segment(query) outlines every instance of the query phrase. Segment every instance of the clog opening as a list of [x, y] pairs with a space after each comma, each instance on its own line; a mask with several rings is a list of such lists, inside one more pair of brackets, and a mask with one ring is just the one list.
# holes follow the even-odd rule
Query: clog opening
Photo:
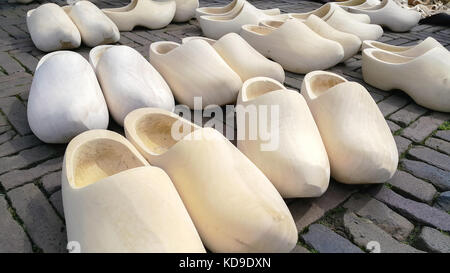
[[267, 93], [278, 90], [285, 89], [281, 84], [275, 82], [269, 81], [259, 80], [261, 81], [255, 81], [250, 83], [245, 86], [245, 91], [242, 96], [243, 103], [244, 102], [249, 101]]
[[239, 10], [235, 13], [228, 15], [227, 14], [223, 15], [218, 15], [204, 16], [200, 16], [202, 17], [209, 20], [214, 21], [227, 21], [231, 20], [235, 18], [239, 15], [241, 14], [242, 10], [243, 10], [245, 5], [242, 5]]
[[238, 1], [237, 0], [233, 0], [231, 3], [223, 7], [205, 7], [199, 8], [199, 11], [210, 14], [221, 14], [226, 13], [232, 10], [236, 5]]
[[411, 47], [409, 47], [395, 46], [378, 42], [371, 42], [370, 45], [376, 48], [392, 52], [401, 52], [405, 51]]
[[251, 32], [261, 35], [267, 35], [273, 32], [274, 29], [268, 28], [268, 27], [253, 25], [244, 25], [243, 28], [248, 31]]
[[183, 41], [183, 44], [187, 43], [193, 40], [201, 40], [205, 41], [211, 45], [212, 47], [216, 42], [216, 40], [204, 37], [197, 36], [195, 37], [189, 37], [183, 38], [182, 43]]
[[331, 5], [323, 5], [323, 6], [316, 10], [312, 12], [306, 13], [291, 14], [291, 17], [301, 20], [306, 20], [312, 13], [320, 18], [324, 18], [330, 11], [330, 9]]
[[388, 53], [381, 51], [376, 51], [371, 54], [376, 58], [384, 62], [396, 64], [406, 63], [413, 58], [410, 58], [398, 55]]
[[158, 44], [158, 45], [155, 49], [156, 52], [160, 54], [166, 54], [174, 49], [178, 47], [178, 44], [172, 43], [160, 43], [162, 44]]
[[283, 21], [267, 20], [263, 21], [260, 23], [263, 24], [263, 25], [275, 28], [277, 28], [281, 27], [284, 23]]
[[313, 95], [317, 97], [324, 93], [326, 91], [338, 84], [345, 82], [345, 80], [344, 80], [339, 77], [333, 75], [325, 74], [318, 74], [313, 76], [309, 79], [310, 89], [311, 90], [312, 90]]
[[187, 121], [166, 115], [162, 114], [152, 114], [141, 117], [136, 123], [136, 129], [137, 135], [147, 149], [149, 149], [152, 154], [159, 155], [164, 153], [185, 136], [197, 129]]
[[102, 179], [126, 170], [143, 166], [144, 165], [132, 152], [125, 144], [115, 140], [104, 138], [102, 138], [89, 141], [78, 148], [73, 155], [74, 162], [74, 187], [81, 188], [87, 186], [101, 180]]

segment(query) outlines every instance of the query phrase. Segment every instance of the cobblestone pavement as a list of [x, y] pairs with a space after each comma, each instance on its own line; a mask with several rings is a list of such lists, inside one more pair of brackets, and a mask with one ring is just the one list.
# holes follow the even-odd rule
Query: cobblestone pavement
[[[427, 110], [417, 105], [401, 91], [385, 92], [364, 84], [361, 73], [361, 56], [358, 55], [330, 70], [365, 85], [385, 116], [397, 143], [400, 156], [399, 170], [393, 178], [383, 185], [369, 186], [347, 186], [332, 181], [327, 192], [320, 198], [286, 200], [293, 215], [300, 234], [298, 245], [293, 252], [363, 252], [369, 241], [379, 241], [382, 252], [450, 252], [450, 207], [450, 115]], [[38, 6], [42, 1], [21, 5], [0, 0], [0, 208], [0, 252], [66, 252], [66, 234], [60, 187], [60, 172], [65, 145], [46, 145], [39, 141], [31, 132], [27, 123], [26, 112], [27, 97], [37, 61], [45, 54], [33, 46], [28, 34], [25, 19], [26, 11]], [[131, 32], [122, 32], [119, 44], [132, 46], [148, 58], [148, 45], [154, 41], [169, 40], [178, 42], [185, 36], [202, 35], [197, 22], [192, 20], [187, 24], [173, 24], [161, 30], [151, 31], [139, 28]], [[431, 35], [450, 49], [450, 28], [420, 24], [409, 33], [397, 33], [386, 32], [380, 40], [395, 45], [412, 45]], [[319, 7], [320, 3], [291, 0], [268, 1], [250, 1], [260, 8], [278, 7], [284, 12], [304, 12]], [[303, 75], [287, 73], [285, 86], [299, 90]], [[102, 8], [125, 5], [128, 0], [92, 1]], [[228, 0], [201, 1], [201, 5], [225, 4]], [[82, 47], [76, 51], [87, 57], [90, 48]], [[123, 130], [111, 121], [111, 129], [118, 131]], [[52, 1], [62, 5], [65, 1]]]

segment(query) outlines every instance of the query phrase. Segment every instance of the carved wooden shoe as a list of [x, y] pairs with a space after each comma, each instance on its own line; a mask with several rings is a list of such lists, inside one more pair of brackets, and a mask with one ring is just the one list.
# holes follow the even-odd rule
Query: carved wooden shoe
[[174, 16], [173, 21], [178, 23], [182, 22], [186, 22], [195, 17], [196, 11], [196, 10], [199, 6], [199, 0], [175, 0], [176, 2], [176, 11]]
[[246, 81], [248, 79], [259, 76], [269, 77], [281, 82], [284, 82], [285, 76], [283, 68], [278, 63], [271, 61], [266, 58], [253, 48], [240, 36], [234, 33], [230, 33], [217, 40], [201, 37], [188, 37], [183, 39], [183, 44], [194, 39], [201, 39], [211, 44], [213, 47], [225, 61], [240, 77], [242, 81]]
[[[228, 4], [228, 5], [221, 7], [201, 7], [196, 9], [196, 15], [197, 19], [202, 15], [220, 16], [234, 14], [238, 12], [242, 7], [244, 3], [251, 4], [244, 0], [233, 0], [233, 1]], [[281, 11], [277, 8], [273, 8], [275, 9], [262, 10], [258, 9], [262, 12], [268, 15], [279, 15]]]
[[419, 42], [417, 45], [411, 46], [396, 46], [376, 41], [367, 40], [363, 42], [362, 46], [362, 50], [369, 48], [374, 48], [383, 50], [392, 53], [408, 57], [417, 57], [421, 55], [434, 48], [441, 48], [446, 50], [444, 46], [439, 43], [438, 41], [431, 37], [427, 37], [424, 41]]
[[402, 8], [392, 0], [382, 0], [380, 4], [369, 8], [347, 7], [350, 12], [361, 14], [367, 14], [371, 19], [371, 23], [381, 25], [386, 27], [393, 31], [398, 32], [403, 32], [408, 31], [415, 26], [416, 26], [421, 18], [421, 14], [417, 11], [409, 9]]
[[155, 1], [157, 0], [133, 0], [126, 6], [118, 8], [101, 9], [117, 26], [120, 31], [131, 31], [136, 26], [142, 26], [151, 29], [159, 29], [168, 25], [174, 18], [176, 11], [176, 4], [175, 0]]
[[162, 168], [170, 176], [188, 211], [206, 247], [213, 252], [288, 252], [296, 245], [298, 236], [294, 221], [285, 203], [275, 188], [259, 169], [219, 132], [211, 128], [202, 128], [168, 111], [151, 108], [142, 108], [134, 111], [128, 115], [125, 121], [126, 136], [151, 164]]
[[[342, 46], [344, 50], [344, 56], [342, 62], [346, 60], [357, 54], [361, 46], [361, 40], [355, 35], [348, 33], [342, 32], [333, 28], [324, 21], [318, 17], [312, 14], [303, 23], [309, 27], [312, 30], [324, 38], [334, 41], [338, 42]], [[280, 21], [268, 20], [260, 21], [260, 25], [268, 26], [277, 28], [285, 22]]]
[[377, 49], [366, 49], [363, 51], [362, 64], [362, 70], [364, 81], [371, 85], [384, 90], [400, 89], [409, 95], [417, 104], [433, 110], [445, 112], [450, 112], [450, 53], [444, 48], [436, 47], [417, 57], [407, 57], [391, 53]]
[[28, 122], [33, 133], [42, 141], [48, 143], [67, 143], [78, 134], [91, 129], [106, 129], [109, 121], [108, 110], [101, 90], [94, 72], [89, 64], [80, 54], [69, 51], [56, 51], [43, 57], [38, 64], [33, 79], [28, 100], [27, 110]]
[[[349, 13], [335, 5], [330, 5], [328, 11], [325, 16], [317, 16], [322, 19], [331, 26], [337, 30], [355, 35], [359, 37], [361, 41], [368, 40], [376, 40], [380, 38], [383, 33], [383, 29], [378, 25], [366, 23], [359, 21], [355, 20], [355, 18], [350, 15], [352, 13]], [[294, 14], [290, 14], [291, 18], [299, 19], [303, 21], [306, 20], [309, 15], [305, 17], [304, 15]]]
[[[303, 97], [296, 91], [288, 90], [280, 83], [272, 79], [263, 77], [258, 77], [247, 80], [244, 84], [239, 94], [236, 108], [238, 137], [237, 146], [267, 177], [274, 185], [284, 198], [303, 197], [319, 197], [327, 190], [330, 176], [330, 167], [327, 154], [319, 132], [312, 115]], [[268, 133], [272, 133], [267, 137], [261, 134], [261, 126], [270, 126]], [[249, 110], [251, 114], [251, 109], [255, 109], [254, 116], [246, 116]], [[255, 128], [255, 122], [258, 132], [249, 132], [251, 128]], [[263, 108], [267, 109], [267, 114], [262, 115]], [[274, 109], [279, 112], [273, 113]], [[251, 136], [255, 133], [255, 137]]]
[[74, 241], [80, 244], [81, 252], [182, 252], [205, 252], [199, 236], [191, 219], [169, 176], [159, 168], [150, 166], [134, 147], [122, 135], [106, 130], [91, 130], [76, 137], [69, 144], [65, 153], [62, 171], [62, 191], [68, 241]]
[[368, 15], [362, 14], [358, 14], [346, 12], [343, 8], [339, 6], [334, 3], [328, 3], [315, 10], [309, 12], [303, 13], [290, 13], [290, 16], [296, 18], [296, 19], [305, 20], [311, 15], [315, 15], [325, 21], [327, 21], [336, 10], [340, 10], [347, 18], [350, 18], [359, 22], [369, 24], [370, 22], [370, 18]]
[[262, 20], [281, 18], [287, 19], [289, 15], [285, 14], [283, 15], [270, 16], [262, 12], [247, 2], [245, 2], [242, 7], [237, 13], [233, 13], [228, 15], [214, 16], [203, 15], [198, 18], [199, 23], [203, 33], [206, 37], [214, 39], [218, 39], [224, 35], [231, 32], [238, 33], [241, 31], [241, 27], [246, 24], [258, 24]]
[[331, 176], [340, 182], [348, 184], [359, 184], [382, 183], [391, 178], [397, 169], [398, 155], [396, 144], [387, 124], [377, 105], [364, 87], [356, 82], [348, 82], [345, 78], [333, 73], [322, 71], [314, 71], [306, 75], [302, 85], [301, 92], [304, 96], [313, 115], [325, 145], [331, 168]]
[[194, 97], [202, 97], [203, 108], [209, 105], [222, 105], [234, 103], [242, 83], [239, 75], [234, 72], [209, 43], [203, 40], [193, 40], [181, 45], [174, 42], [156, 42], [151, 44], [149, 54], [150, 63], [159, 71], [169, 85], [176, 99], [179, 103], [184, 104], [193, 109], [194, 107]]
[[296, 73], [307, 73], [314, 70], [321, 69], [326, 69], [335, 65], [343, 59], [344, 55], [343, 47], [338, 43], [334, 41], [326, 39], [316, 33], [299, 20], [289, 19], [277, 29], [262, 26], [250, 25], [246, 25], [242, 27], [241, 35], [248, 43], [262, 54], [267, 57], [282, 65], [285, 70]]
[[79, 47], [81, 43], [81, 38], [80, 33], [76, 26], [62, 8], [53, 3], [47, 3], [28, 11], [26, 20], [29, 33], [34, 44], [40, 51], [48, 52], [65, 49], [71, 49]]
[[141, 54], [131, 47], [125, 46], [99, 46], [92, 49], [89, 54], [90, 62], [95, 70], [103, 91], [110, 112], [115, 121], [122, 126], [126, 115], [130, 112], [136, 109], [146, 107], [155, 107], [173, 111], [175, 105], [174, 98], [170, 89], [164, 79], [159, 73]]
[[63, 8], [75, 24], [80, 32], [82, 41], [85, 44], [90, 47], [94, 47], [103, 44], [116, 43], [120, 38], [120, 34], [116, 25], [94, 4], [88, 1], [80, 1], [73, 4], [75, 5], [63, 7]]
[[377, 5], [381, 2], [378, 0], [346, 0], [348, 1], [336, 2], [331, 2], [337, 5], [346, 10], [350, 7], [365, 8], [369, 8]]

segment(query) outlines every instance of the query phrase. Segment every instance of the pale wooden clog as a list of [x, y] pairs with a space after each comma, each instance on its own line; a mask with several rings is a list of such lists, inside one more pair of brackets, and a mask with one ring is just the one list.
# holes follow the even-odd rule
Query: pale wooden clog
[[174, 42], [155, 42], [150, 45], [149, 54], [150, 63], [160, 72], [169, 85], [177, 101], [194, 109], [194, 97], [202, 97], [203, 108], [209, 105], [222, 105], [234, 103], [242, 83], [239, 75], [234, 72], [209, 43], [203, 40], [193, 40], [181, 45]]
[[82, 252], [205, 252], [199, 236], [191, 219], [168, 175], [159, 168], [150, 166], [134, 147], [122, 136], [111, 131], [103, 130], [91, 130], [76, 137], [69, 144], [66, 150], [62, 170], [62, 192], [68, 242], [78, 242]]
[[33, 81], [30, 90], [27, 107], [28, 122], [33, 133], [41, 140], [48, 143], [67, 143], [78, 134], [91, 129], [106, 129], [109, 121], [108, 111], [106, 103], [94, 72], [89, 64], [80, 54], [69, 51], [57, 51], [48, 54], [41, 59], [34, 74]]
[[196, 11], [196, 10], [199, 6], [199, 0], [175, 0], [176, 2], [176, 11], [174, 16], [173, 21], [178, 23], [182, 22], [186, 22], [195, 17]]
[[397, 168], [398, 160], [398, 154], [396, 144], [388, 126], [381, 112], [371, 96], [363, 86], [355, 82], [349, 82], [344, 78], [334, 73], [322, 71], [314, 71], [305, 76], [301, 90], [315, 119], [326, 148], [331, 168], [331, 176], [340, 182], [348, 184], [360, 184], [383, 183], [392, 177]]
[[91, 48], [102, 44], [114, 43], [120, 40], [120, 34], [116, 25], [94, 4], [88, 1], [78, 1], [74, 5], [63, 7], [63, 8], [75, 24], [80, 32], [82, 42]]
[[403, 56], [378, 49], [364, 49], [362, 59], [362, 73], [365, 82], [380, 89], [385, 90], [400, 89], [409, 95], [417, 104], [433, 110], [445, 112], [450, 112], [450, 52], [444, 48], [436, 47], [414, 58]]
[[326, 69], [335, 65], [343, 59], [344, 55], [344, 49], [339, 43], [322, 37], [299, 20], [289, 19], [278, 28], [274, 28], [254, 25], [245, 25], [242, 27], [241, 36], [254, 48], [262, 54], [280, 64], [286, 70], [296, 73], [307, 73], [314, 70], [321, 69]]
[[[239, 94], [236, 108], [238, 137], [237, 146], [269, 179], [284, 198], [305, 197], [317, 197], [322, 195], [328, 187], [330, 175], [330, 167], [326, 151], [316, 124], [303, 96], [296, 91], [288, 90], [280, 83], [272, 79], [263, 77], [258, 77], [247, 80], [244, 84]], [[261, 134], [262, 126], [267, 126], [268, 133], [273, 132], [269, 139]], [[250, 118], [257, 118], [256, 122], [257, 130], [256, 137], [251, 135], [250, 128], [255, 128], [254, 120]], [[274, 106], [279, 113], [272, 113]], [[248, 117], [248, 113], [252, 114], [252, 108], [254, 116]], [[263, 108], [267, 109], [267, 114], [261, 114], [266, 113]]]
[[374, 48], [383, 50], [392, 53], [408, 57], [417, 57], [436, 47], [440, 48], [445, 49], [445, 47], [432, 37], [427, 37], [426, 39], [413, 46], [396, 46], [376, 41], [368, 40], [364, 41], [362, 45], [362, 50], [369, 48]]
[[326, 3], [319, 8], [315, 10], [309, 12], [303, 13], [290, 13], [291, 17], [295, 17], [297, 19], [305, 20], [311, 15], [315, 15], [325, 21], [332, 16], [332, 15], [336, 10], [340, 10], [346, 17], [346, 18], [355, 20], [362, 23], [366, 23], [369, 24], [370, 22], [370, 18], [368, 15], [362, 14], [358, 14], [346, 12], [343, 8], [339, 6], [334, 3]]
[[81, 36], [76, 26], [62, 8], [53, 3], [47, 3], [28, 11], [26, 19], [27, 27], [34, 45], [41, 51], [48, 52], [65, 49], [71, 49], [79, 47], [81, 43]]
[[397, 4], [392, 0], [382, 0], [380, 4], [370, 7], [348, 7], [348, 11], [359, 14], [365, 14], [371, 17], [371, 23], [381, 25], [386, 27], [393, 31], [398, 32], [403, 32], [408, 31], [418, 24], [418, 23], [421, 18], [421, 14], [417, 10], [407, 9], [403, 8]]
[[[226, 5], [227, 6], [219, 7], [201, 7], [196, 9], [196, 15], [197, 19], [202, 15], [220, 16], [234, 14], [238, 12], [242, 7], [245, 2], [249, 4], [251, 4], [246, 1], [244, 0], [233, 0], [233, 1]], [[259, 10], [268, 15], [279, 15], [281, 11], [277, 8], [272, 8], [274, 9], [263, 10]]]
[[213, 252], [286, 252], [291, 250], [297, 242], [297, 230], [287, 206], [275, 188], [259, 169], [219, 132], [211, 128], [202, 128], [170, 112], [152, 108], [145, 108], [132, 111], [125, 120], [126, 136], [150, 163], [165, 170], [174, 183], [206, 247]]
[[116, 8], [101, 9], [118, 27], [119, 31], [131, 31], [136, 26], [142, 26], [151, 29], [159, 29], [168, 25], [174, 18], [176, 11], [176, 4], [175, 0], [162, 1], [150, 0], [132, 0], [127, 6]]
[[127, 46], [110, 46], [99, 46], [92, 49], [89, 54], [90, 62], [94, 68], [101, 86], [110, 112], [115, 121], [122, 126], [126, 115], [130, 112], [136, 109], [146, 107], [155, 107], [173, 111], [175, 105], [174, 98], [170, 89], [164, 79], [159, 73], [139, 52], [132, 48]]
[[280, 82], [284, 82], [285, 76], [284, 70], [279, 64], [269, 60], [262, 55], [248, 44], [242, 37], [234, 33], [230, 33], [217, 40], [201, 37], [190, 37], [184, 38], [182, 42], [185, 43], [194, 39], [201, 39], [211, 44], [213, 47], [225, 61], [240, 77], [242, 81], [246, 81], [246, 80], [254, 77], [261, 76], [272, 78]]

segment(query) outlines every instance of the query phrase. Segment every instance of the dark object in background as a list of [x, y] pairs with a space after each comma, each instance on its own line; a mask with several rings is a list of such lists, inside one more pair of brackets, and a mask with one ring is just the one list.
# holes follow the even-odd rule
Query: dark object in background
[[418, 23], [423, 24], [429, 24], [434, 25], [445, 26], [450, 27], [450, 15], [445, 13], [439, 13], [423, 19]]

